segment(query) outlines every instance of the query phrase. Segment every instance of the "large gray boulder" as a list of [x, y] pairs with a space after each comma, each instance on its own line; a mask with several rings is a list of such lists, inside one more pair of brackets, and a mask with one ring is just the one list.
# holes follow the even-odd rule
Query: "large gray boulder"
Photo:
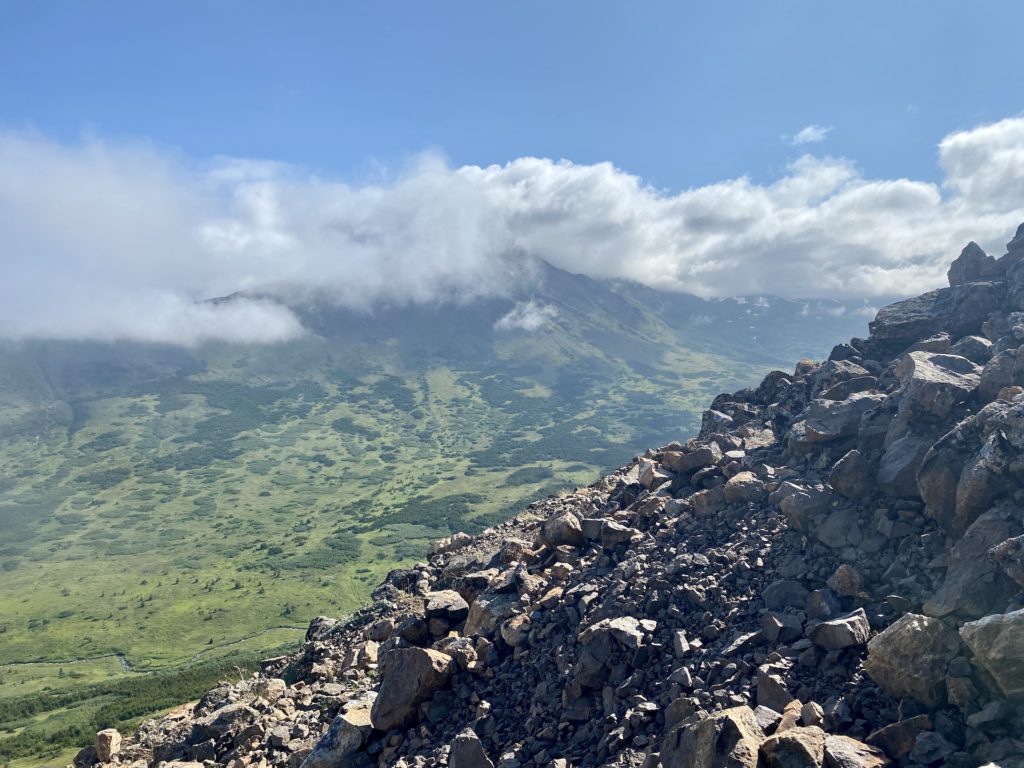
[[977, 333], [993, 308], [1000, 305], [1006, 297], [1006, 288], [1002, 282], [974, 282], [937, 290], [884, 307], [877, 313], [876, 317], [869, 325], [872, 339], [883, 342], [891, 342], [893, 346], [901, 344], [906, 346], [920, 339], [945, 331], [955, 338]]
[[448, 764], [449, 768], [493, 768], [493, 763], [488, 756], [479, 738], [471, 728], [466, 728], [451, 741]]
[[949, 553], [949, 564], [942, 585], [922, 607], [923, 614], [938, 617], [953, 616], [974, 619], [1004, 608], [1016, 590], [1016, 586], [988, 553], [990, 549], [1013, 536], [1024, 533], [1024, 526], [1019, 508], [1007, 505], [1002, 505], [983, 513], [970, 527]]
[[455, 666], [451, 657], [438, 651], [420, 648], [397, 648], [385, 654], [382, 660], [381, 682], [378, 695], [373, 704], [370, 715], [373, 727], [381, 732], [406, 726], [415, 720], [419, 704], [431, 698], [435, 691], [447, 684]]
[[859, 450], [853, 449], [843, 456], [834, 466], [829, 475], [828, 481], [834, 490], [846, 497], [852, 499], [859, 499], [869, 494], [873, 489], [875, 481], [875, 468], [867, 461]]
[[982, 369], [966, 358], [953, 355], [918, 351], [905, 354], [895, 366], [895, 372], [903, 386], [899, 414], [905, 418], [941, 421], [947, 418], [956, 406], [968, 399], [980, 384]]
[[852, 395], [846, 400], [838, 401], [826, 399], [813, 400], [808, 407], [804, 423], [807, 439], [812, 442], [824, 442], [856, 435], [863, 415], [886, 399], [886, 395], [873, 393], [860, 392]]
[[976, 621], [965, 624], [960, 630], [961, 637], [973, 654], [975, 661], [991, 675], [1003, 695], [1016, 702], [1024, 702], [1024, 608], [1010, 613], [990, 615]]
[[865, 671], [882, 688], [896, 698], [912, 698], [930, 707], [940, 707], [946, 703], [946, 669], [950, 661], [957, 655], [960, 645], [956, 632], [947, 627], [940, 619], [908, 613], [876, 636], [868, 644], [868, 654], [864, 664]]

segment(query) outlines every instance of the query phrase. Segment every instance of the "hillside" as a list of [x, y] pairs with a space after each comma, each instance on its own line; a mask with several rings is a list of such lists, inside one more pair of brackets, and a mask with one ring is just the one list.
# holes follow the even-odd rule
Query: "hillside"
[[365, 609], [342, 621], [320, 618], [310, 624], [301, 653], [265, 660], [259, 674], [215, 689], [169, 718], [149, 722], [126, 740], [107, 730], [75, 759], [77, 765], [164, 765], [441, 766], [472, 768], [535, 766], [931, 766], [1024, 765], [1024, 593], [1024, 522], [1018, 461], [1024, 446], [1024, 375], [1018, 361], [1024, 340], [1024, 224], [998, 262], [970, 244], [950, 268], [950, 286], [882, 309], [871, 325], [871, 336], [835, 346], [827, 361], [769, 373], [760, 385], [713, 399], [697, 438], [652, 450], [590, 486], [533, 503], [523, 514], [473, 537], [458, 535], [437, 542], [428, 561], [390, 572]]
[[[788, 358], [824, 355], [834, 338], [864, 327], [860, 303], [800, 302], [756, 298], [710, 302], [626, 283], [602, 282], [544, 267], [541, 282], [506, 300], [381, 308], [371, 314], [341, 310], [323, 298], [294, 304], [310, 334], [298, 341], [273, 346], [209, 345], [195, 349], [91, 342], [29, 342], [5, 345], [0, 362], [0, 573], [0, 756], [29, 754], [44, 745], [76, 743], [100, 721], [120, 722], [193, 697], [224, 671], [300, 642], [307, 622], [320, 613], [347, 614], [361, 606], [390, 569], [422, 559], [429, 541], [460, 531], [476, 532], [507, 519], [535, 499], [597, 478], [630, 454], [698, 430], [702, 405], [723, 386], [745, 386]], [[161, 675], [160, 694], [135, 692], [151, 672]], [[543, 323], [530, 328], [522, 308], [541, 308]]]

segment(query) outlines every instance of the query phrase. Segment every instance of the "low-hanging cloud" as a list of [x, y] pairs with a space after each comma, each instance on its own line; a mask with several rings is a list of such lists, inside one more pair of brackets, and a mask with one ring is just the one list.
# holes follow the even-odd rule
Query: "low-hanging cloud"
[[518, 302], [509, 312], [497, 320], [494, 325], [495, 329], [503, 331], [520, 330], [529, 333], [535, 332], [546, 326], [556, 319], [559, 315], [557, 308], [532, 299], [528, 301]]
[[[941, 184], [905, 179], [869, 179], [850, 160], [809, 155], [797, 158], [779, 179], [763, 185], [744, 177], [674, 193], [658, 190], [609, 163], [586, 165], [524, 157], [503, 165], [451, 167], [437, 156], [422, 156], [401, 174], [360, 184], [344, 183], [280, 163], [223, 158], [199, 162], [158, 146], [89, 140], [72, 146], [30, 133], [0, 133], [0, 336], [117, 339], [193, 344], [207, 340], [282, 341], [304, 332], [286, 304], [315, 294], [347, 307], [371, 311], [379, 304], [465, 302], [480, 297], [521, 296], [519, 289], [537, 279], [536, 259], [597, 278], [629, 279], [657, 288], [712, 297], [764, 293], [796, 298], [861, 297], [914, 293], [941, 285], [949, 261], [970, 238], [997, 255], [1024, 213], [1024, 118], [1012, 118], [946, 136], [937, 147]], [[237, 292], [259, 297], [216, 303], [203, 300]]]

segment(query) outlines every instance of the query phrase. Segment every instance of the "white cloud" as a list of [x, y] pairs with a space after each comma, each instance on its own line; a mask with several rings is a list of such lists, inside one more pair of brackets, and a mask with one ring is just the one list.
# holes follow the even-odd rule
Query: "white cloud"
[[609, 163], [589, 165], [524, 157], [501, 166], [450, 168], [442, 159], [427, 155], [391, 179], [358, 185], [339, 182], [279, 163], [220, 158], [200, 163], [159, 148], [92, 141], [70, 146], [34, 135], [0, 132], [0, 336], [109, 337], [195, 344], [207, 338], [282, 340], [302, 331], [290, 311], [268, 299], [215, 305], [195, 302], [249, 288], [296, 301], [312, 293], [326, 294], [341, 305], [369, 309], [381, 303], [463, 301], [486, 296], [510, 296], [535, 279], [535, 257], [592, 277], [634, 280], [653, 287], [715, 297], [745, 294], [830, 298], [912, 294], [942, 285], [948, 263], [971, 238], [997, 256], [1024, 214], [1024, 118], [1014, 118], [951, 134], [937, 147], [942, 182], [867, 178], [851, 160], [804, 155], [771, 184], [739, 178], [673, 193], [657, 190]]
[[790, 143], [795, 146], [812, 143], [817, 143], [822, 141], [826, 138], [827, 134], [833, 130], [833, 126], [824, 126], [816, 124], [811, 124], [806, 126], [799, 131], [790, 139]]
[[532, 333], [547, 325], [559, 316], [557, 308], [553, 306], [543, 304], [533, 299], [525, 302], [519, 302], [505, 315], [495, 322], [495, 329], [504, 331], [515, 330], [521, 330]]

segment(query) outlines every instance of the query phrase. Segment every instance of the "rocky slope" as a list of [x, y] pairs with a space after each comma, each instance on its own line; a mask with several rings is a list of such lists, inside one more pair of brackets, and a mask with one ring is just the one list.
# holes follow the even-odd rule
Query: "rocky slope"
[[838, 345], [824, 364], [801, 361], [793, 373], [773, 372], [756, 388], [716, 397], [696, 439], [654, 450], [588, 488], [534, 504], [519, 517], [473, 538], [461, 535], [435, 544], [428, 563], [391, 573], [366, 609], [344, 621], [314, 620], [299, 654], [265, 661], [261, 674], [210, 691], [201, 701], [143, 726], [130, 738], [106, 731], [75, 760], [78, 765], [370, 766], [551, 767], [611, 765], [664, 766], [1024, 766], [1024, 312], [1024, 224], [998, 261], [971, 243], [949, 269], [950, 286], [880, 310], [868, 338]]

